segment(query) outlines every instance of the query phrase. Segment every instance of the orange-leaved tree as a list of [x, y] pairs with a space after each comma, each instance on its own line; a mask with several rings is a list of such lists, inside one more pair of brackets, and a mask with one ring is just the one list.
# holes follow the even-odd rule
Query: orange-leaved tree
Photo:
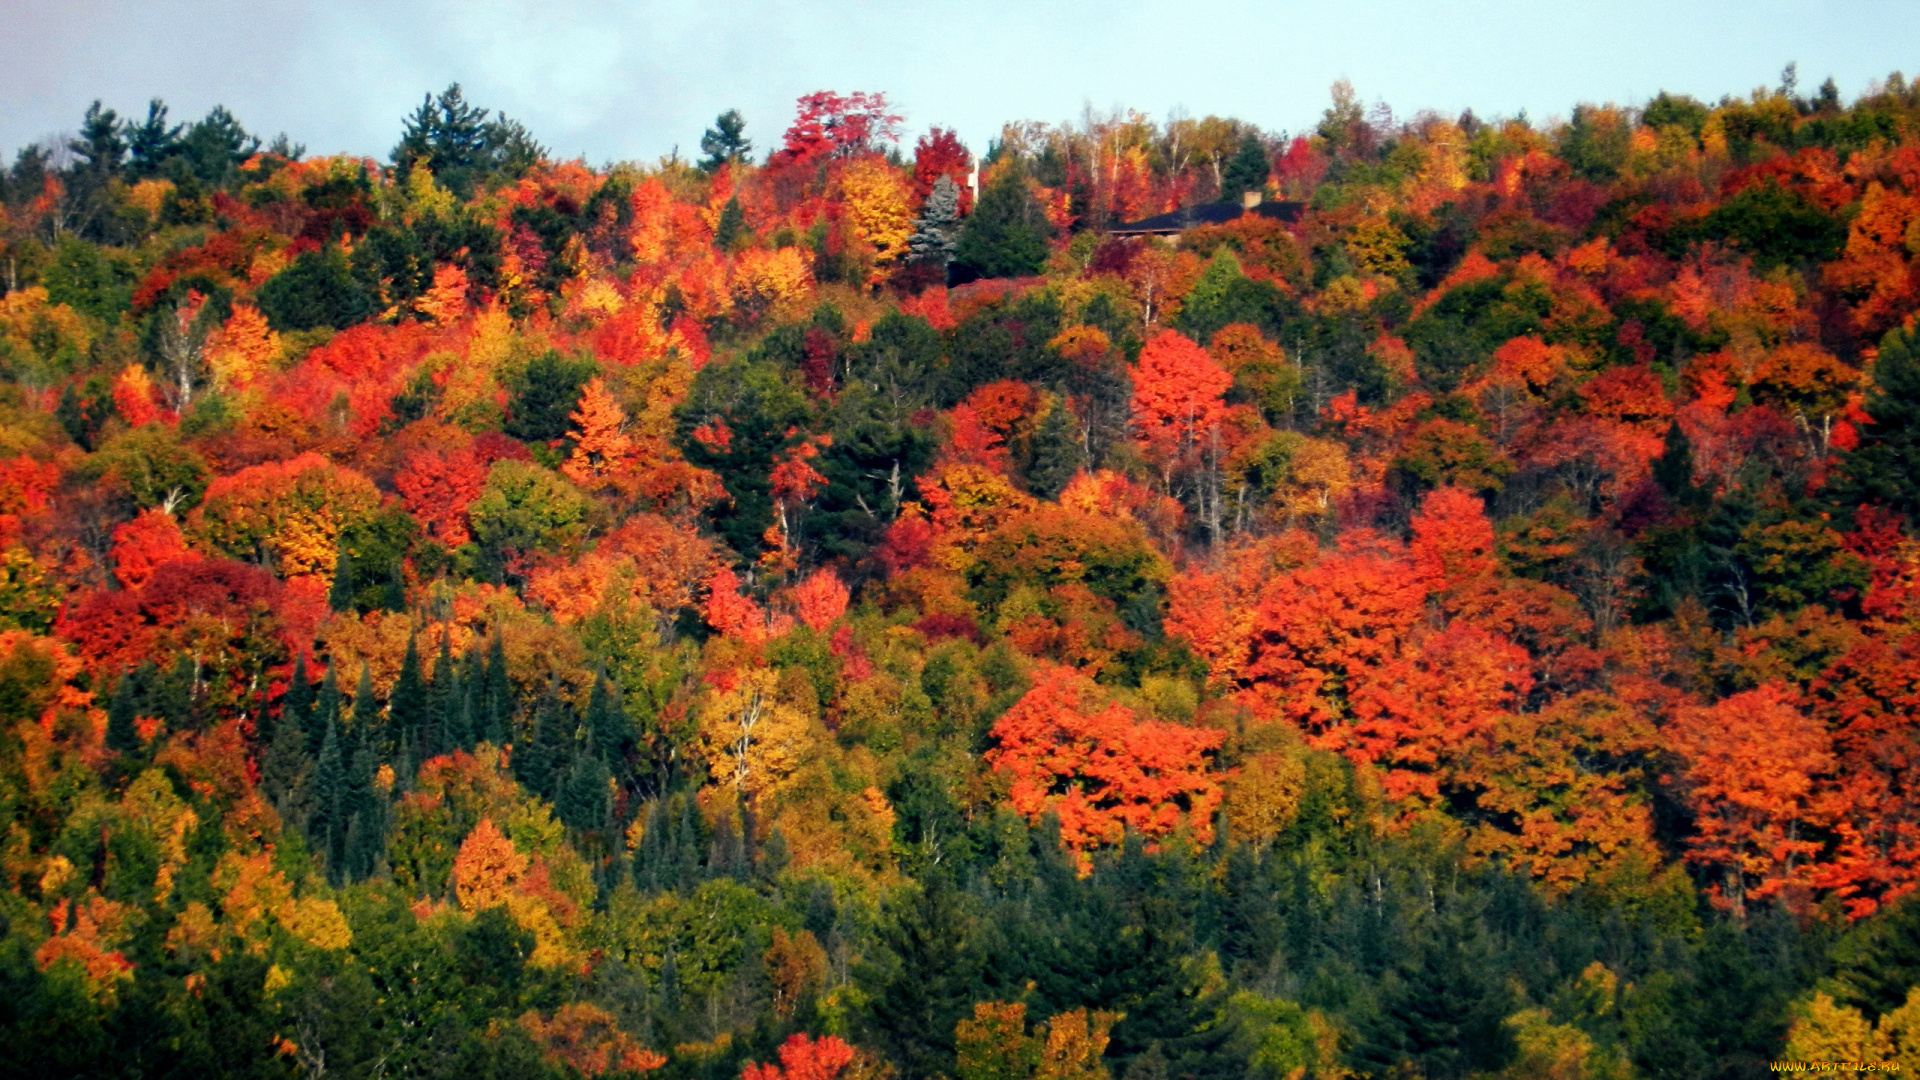
[[660, 1068], [667, 1063], [666, 1057], [641, 1045], [619, 1027], [614, 1017], [603, 1009], [588, 1003], [572, 1003], [559, 1007], [549, 1019], [532, 1010], [520, 1017], [519, 1022], [549, 1064], [564, 1065], [585, 1076], [595, 1077], [610, 1073], [640, 1073]]
[[855, 1060], [856, 1050], [840, 1038], [830, 1035], [813, 1038], [803, 1033], [796, 1033], [778, 1048], [779, 1066], [772, 1063], [761, 1064], [750, 1061], [742, 1068], [741, 1080], [834, 1080]]
[[1033, 687], [992, 726], [996, 745], [985, 754], [988, 763], [1011, 779], [1010, 802], [1015, 810], [1034, 821], [1050, 811], [1059, 817], [1063, 842], [1081, 853], [1084, 868], [1088, 848], [1120, 842], [1130, 829], [1149, 837], [1164, 837], [1184, 827], [1203, 843], [1212, 839], [1212, 818], [1224, 795], [1218, 777], [1210, 770], [1211, 756], [1223, 742], [1220, 732], [1143, 719], [1121, 703], [1102, 704], [1096, 684], [1074, 668], [1042, 663], [1035, 674]]
[[1835, 763], [1832, 740], [1825, 726], [1798, 707], [1792, 688], [1772, 682], [1709, 705], [1683, 709], [1667, 731], [1670, 742], [1685, 763], [1684, 779], [1696, 818], [1696, 834], [1690, 842], [1689, 859], [1719, 869], [1722, 880], [1711, 887], [1717, 902], [1743, 913], [1748, 902], [1778, 897], [1803, 904], [1814, 881], [1823, 838], [1838, 814], [1831, 777]]

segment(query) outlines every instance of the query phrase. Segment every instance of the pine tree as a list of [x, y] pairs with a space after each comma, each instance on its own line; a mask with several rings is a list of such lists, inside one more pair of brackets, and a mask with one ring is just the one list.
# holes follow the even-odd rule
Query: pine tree
[[1086, 455], [1076, 419], [1062, 401], [1056, 400], [1032, 438], [1032, 461], [1027, 476], [1030, 491], [1041, 498], [1054, 499], [1086, 465]]
[[914, 224], [914, 231], [908, 239], [909, 258], [913, 260], [933, 263], [943, 268], [952, 260], [961, 225], [959, 188], [950, 176], [944, 174], [937, 178]]
[[724, 164], [745, 162], [752, 151], [752, 142], [743, 136], [745, 121], [738, 109], [730, 109], [716, 117], [715, 127], [705, 130], [700, 142], [702, 152], [707, 155], [698, 166], [709, 174], [716, 171]]
[[118, 680], [108, 708], [108, 723], [105, 739], [107, 748], [117, 754], [132, 755], [139, 753], [144, 745], [135, 723], [138, 707], [133, 674], [128, 672]]
[[416, 755], [430, 751], [430, 736], [431, 712], [429, 691], [423, 677], [416, 636], [410, 635], [399, 675], [389, 700], [389, 724], [394, 741]]

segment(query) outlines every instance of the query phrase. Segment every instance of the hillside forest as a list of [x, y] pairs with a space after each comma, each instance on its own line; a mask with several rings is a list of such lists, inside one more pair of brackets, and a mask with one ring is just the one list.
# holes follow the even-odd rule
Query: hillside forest
[[[1312, 131], [1277, 134], [1234, 119], [1089, 112], [1073, 123], [1016, 123], [979, 149], [938, 128], [914, 134], [884, 94], [817, 92], [762, 130], [724, 113], [691, 158], [592, 166], [555, 159], [524, 126], [447, 88], [404, 117], [389, 157], [314, 156], [217, 108], [198, 121], [92, 105], [73, 136], [16, 149], [0, 196], [0, 1073], [36, 1077], [637, 1077], [664, 1080], [1401, 1080], [1750, 1077], [1778, 1059], [1920, 1060], [1920, 87], [1895, 74], [1845, 102], [1831, 81], [1807, 96], [1792, 71], [1749, 95], [1573, 107], [1568, 119], [1397, 116], [1341, 83]], [[1144, 237], [1114, 228], [1186, 207], [1215, 222]]]

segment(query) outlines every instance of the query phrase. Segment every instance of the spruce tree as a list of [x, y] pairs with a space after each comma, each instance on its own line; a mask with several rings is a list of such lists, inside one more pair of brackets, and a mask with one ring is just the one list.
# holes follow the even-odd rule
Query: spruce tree
[[1031, 465], [1027, 474], [1029, 488], [1034, 495], [1053, 500], [1086, 465], [1086, 455], [1076, 419], [1062, 401], [1056, 400], [1033, 437]]
[[556, 794], [556, 814], [566, 826], [580, 832], [589, 832], [606, 828], [611, 810], [611, 774], [605, 762], [595, 750], [589, 737], [576, 751]]
[[1246, 192], [1263, 190], [1272, 168], [1266, 150], [1256, 135], [1249, 133], [1242, 140], [1235, 154], [1229, 159], [1222, 172], [1221, 201], [1239, 202]]
[[516, 747], [512, 760], [516, 777], [530, 792], [550, 801], [554, 798], [557, 780], [571, 756], [573, 722], [558, 694], [556, 684], [551, 682], [535, 707], [533, 726], [524, 746]]
[[369, 665], [363, 660], [360, 675], [353, 699], [352, 724], [356, 739], [366, 739], [371, 746], [382, 747], [388, 734], [380, 706], [373, 689]]
[[464, 696], [456, 662], [452, 656], [447, 636], [443, 634], [440, 648], [428, 685], [428, 701], [429, 733], [421, 752], [429, 756], [442, 754], [464, 747]]
[[944, 174], [937, 178], [909, 237], [909, 255], [912, 260], [933, 263], [944, 269], [953, 257], [961, 225], [959, 188], [951, 177]]
[[[304, 736], [311, 728], [316, 693], [311, 681], [305, 652], [301, 651], [296, 657], [286, 693], [282, 698], [280, 726], [290, 725]], [[278, 725], [274, 735], [278, 737]]]
[[311, 848], [322, 857], [330, 880], [338, 883], [344, 877], [343, 852], [348, 812], [348, 773], [338, 722], [329, 718], [314, 774], [314, 804], [307, 835]]
[[324, 739], [328, 731], [340, 721], [342, 709], [342, 696], [339, 690], [334, 664], [329, 660], [318, 697], [307, 728], [309, 754], [317, 757], [321, 754]]
[[1860, 429], [1858, 447], [1843, 457], [1838, 476], [1828, 489], [1838, 509], [1849, 512], [1864, 504], [1879, 504], [1908, 517], [1909, 521], [1920, 520], [1920, 342], [1913, 331], [1897, 328], [1884, 335], [1873, 368], [1873, 384], [1866, 397], [1865, 408], [1873, 421]]
[[1043, 211], [1032, 195], [1026, 173], [1018, 167], [1009, 169], [985, 190], [960, 232], [954, 251], [954, 261], [984, 278], [1016, 277], [1036, 274], [1044, 267], [1048, 252], [1047, 241], [1050, 230]]
[[117, 754], [129, 756], [139, 753], [145, 745], [139, 734], [135, 721], [138, 711], [138, 702], [132, 673], [127, 673], [118, 680], [108, 708], [108, 722], [105, 739], [107, 748]]
[[149, 683], [148, 706], [152, 714], [164, 722], [168, 731], [178, 732], [193, 730], [195, 717], [194, 666], [192, 658], [182, 653], [169, 669]]
[[305, 732], [295, 718], [284, 715], [274, 727], [272, 740], [260, 762], [260, 787], [281, 817], [290, 827], [301, 828], [311, 812], [314, 762], [308, 751]]
[[954, 1074], [954, 1030], [978, 998], [976, 954], [969, 941], [971, 921], [961, 895], [939, 875], [932, 875], [899, 906], [880, 929], [864, 983], [875, 987], [867, 1015], [868, 1035], [908, 1077], [923, 1078]]
[[590, 738], [603, 756], [614, 761], [624, 760], [634, 740], [634, 733], [617, 689], [607, 680], [604, 661], [597, 670], [585, 713], [585, 724]]
[[338, 551], [334, 573], [328, 596], [330, 609], [337, 613], [352, 612], [355, 608], [355, 567], [351, 552], [345, 544], [341, 544]]
[[670, 882], [669, 871], [671, 861], [668, 846], [668, 824], [659, 798], [646, 803], [640, 842], [636, 851], [633, 873], [635, 886], [643, 892], [658, 892]]
[[484, 709], [476, 721], [475, 737], [500, 746], [512, 739], [513, 697], [503, 639], [496, 631], [490, 646], [484, 688]]
[[410, 635], [399, 675], [389, 700], [389, 725], [395, 742], [419, 756], [430, 749], [428, 728], [432, 719], [428, 688], [424, 680], [415, 636]]
[[349, 880], [363, 880], [372, 874], [384, 856], [385, 842], [384, 800], [375, 785], [379, 757], [369, 733], [364, 730], [357, 735], [346, 787], [347, 827], [342, 837], [345, 874]]
[[731, 251], [742, 239], [746, 230], [746, 221], [737, 196], [730, 198], [724, 206], [715, 228], [714, 246], [721, 251]]

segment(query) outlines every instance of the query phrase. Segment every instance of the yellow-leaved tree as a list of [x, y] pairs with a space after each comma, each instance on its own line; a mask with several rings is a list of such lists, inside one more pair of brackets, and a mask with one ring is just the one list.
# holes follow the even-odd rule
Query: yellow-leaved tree
[[814, 740], [808, 717], [780, 698], [777, 674], [773, 669], [755, 667], [715, 675], [713, 688], [699, 708], [699, 734], [701, 747], [715, 782], [731, 786], [741, 798], [756, 798], [779, 787], [796, 771]]
[[876, 278], [905, 255], [913, 227], [909, 185], [901, 173], [880, 157], [866, 157], [853, 162], [840, 177], [847, 221], [856, 237], [873, 248], [875, 264], [873, 273]]

